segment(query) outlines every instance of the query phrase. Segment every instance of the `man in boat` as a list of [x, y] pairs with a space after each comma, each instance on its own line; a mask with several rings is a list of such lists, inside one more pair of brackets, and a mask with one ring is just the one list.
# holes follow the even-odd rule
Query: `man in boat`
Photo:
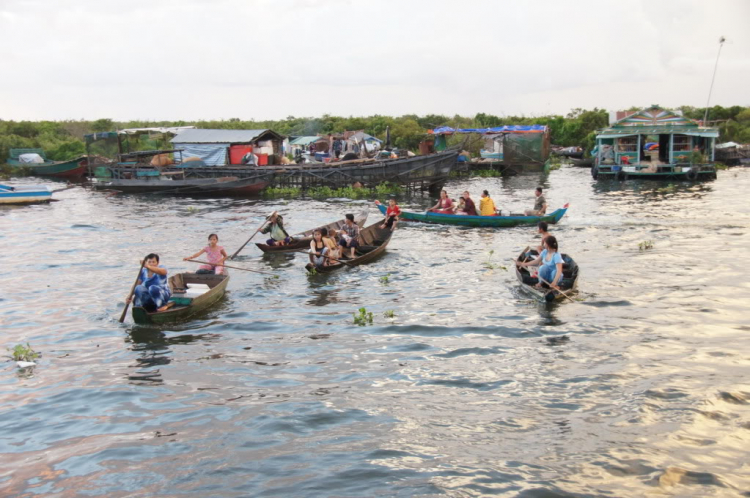
[[480, 214], [483, 216], [493, 216], [497, 214], [495, 205], [488, 192], [488, 190], [483, 190], [480, 200]]
[[526, 253], [526, 257], [532, 259], [536, 258], [537, 255], [541, 253], [544, 248], [544, 241], [547, 237], [551, 235], [548, 231], [548, 222], [540, 221], [537, 226], [538, 228], [538, 233], [541, 239], [539, 244], [536, 248], [536, 255], [531, 250]]
[[350, 248], [351, 250], [351, 258], [355, 259], [355, 251], [358, 246], [359, 248], [359, 242], [358, 237], [360, 232], [360, 228], [354, 221], [354, 214], [346, 214], [345, 219], [345, 224], [341, 232], [341, 237], [339, 244], [343, 249]]
[[293, 239], [284, 229], [282, 216], [274, 212], [268, 219], [268, 223], [266, 225], [261, 231], [262, 234], [270, 233], [271, 238], [266, 241], [266, 244], [270, 246], [284, 246], [289, 244]]
[[471, 198], [469, 192], [465, 191], [463, 195], [464, 201], [465, 206], [464, 211], [466, 215], [474, 216], [478, 215], [475, 204]]
[[545, 214], [547, 207], [546, 199], [542, 194], [542, 187], [536, 187], [535, 194], [536, 198], [533, 210], [526, 210], [525, 213], [526, 216], [541, 216]]

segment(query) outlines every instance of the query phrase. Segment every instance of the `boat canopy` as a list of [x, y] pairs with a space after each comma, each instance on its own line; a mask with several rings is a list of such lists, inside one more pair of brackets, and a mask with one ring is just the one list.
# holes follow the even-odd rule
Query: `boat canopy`
[[433, 130], [429, 130], [428, 133], [435, 135], [441, 135], [464, 134], [476, 133], [486, 135], [513, 133], [543, 133], [547, 131], [547, 126], [543, 125], [503, 125], [505, 126], [482, 128], [463, 128], [455, 129], [451, 127], [440, 127]]
[[655, 105], [617, 121], [610, 127], [601, 131], [596, 138], [619, 138], [628, 136], [645, 135], [678, 134], [711, 138], [716, 138], [720, 135], [718, 129], [699, 126], [698, 122], [683, 116], [676, 112], [664, 109]]
[[697, 127], [665, 126], [641, 126], [643, 127], [614, 128], [604, 129], [596, 138], [620, 138], [629, 136], [644, 135], [679, 134], [690, 136], [696, 136], [703, 137], [716, 138], [720, 135], [718, 129]]

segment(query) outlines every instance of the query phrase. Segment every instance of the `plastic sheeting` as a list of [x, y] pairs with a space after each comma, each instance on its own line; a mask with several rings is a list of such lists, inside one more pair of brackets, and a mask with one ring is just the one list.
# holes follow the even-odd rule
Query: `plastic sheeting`
[[25, 164], [41, 164], [45, 162], [43, 158], [39, 154], [35, 153], [27, 153], [23, 154], [20, 154], [18, 157], [19, 162]]
[[[176, 149], [183, 149], [182, 157], [198, 157], [208, 166], [224, 166], [227, 162], [227, 150], [230, 144], [227, 143], [223, 144], [219, 143], [205, 144], [177, 143], [172, 142]], [[193, 167], [198, 165], [188, 162], [183, 164], [184, 167]]]
[[483, 128], [455, 129], [451, 127], [440, 127], [430, 131], [431, 134], [438, 135], [455, 134], [453, 133], [464, 134], [474, 133], [483, 134], [517, 133], [539, 133], [547, 131], [547, 127], [544, 125], [504, 125], [506, 126]]

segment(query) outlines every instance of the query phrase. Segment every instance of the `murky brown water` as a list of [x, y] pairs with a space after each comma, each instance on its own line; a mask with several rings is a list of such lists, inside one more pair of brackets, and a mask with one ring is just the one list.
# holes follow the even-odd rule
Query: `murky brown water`
[[[563, 168], [550, 174], [452, 181], [449, 192], [490, 190], [499, 207], [527, 208], [535, 185], [542, 184], [552, 208], [571, 202], [569, 213], [552, 231], [582, 268], [579, 300], [545, 307], [521, 293], [511, 271], [484, 268], [484, 261], [503, 266], [534, 238], [533, 228], [495, 230], [401, 224], [382, 260], [327, 276], [306, 277], [304, 254], [263, 257], [254, 246], [237, 260], [246, 267], [277, 272], [279, 279], [233, 270], [228, 295], [220, 306], [188, 323], [159, 329], [116, 323], [141, 255], [155, 250], [172, 272], [193, 268], [180, 260], [201, 248], [208, 234], [216, 231], [229, 251], [236, 249], [273, 209], [284, 213], [291, 230], [303, 230], [371, 203], [337, 200], [254, 201], [113, 197], [76, 188], [56, 195], [60, 202], [38, 206], [0, 209], [0, 316], [2, 349], [27, 341], [44, 355], [34, 371], [20, 372], [5, 362], [0, 379], [0, 495], [7, 496], [469, 496], [578, 497], [601, 496], [742, 496], [749, 488], [750, 396], [749, 287], [743, 256], [750, 245], [750, 170], [721, 171], [717, 181], [703, 184], [593, 183], [586, 169]], [[354, 327], [351, 314], [362, 306], [375, 313], [373, 326]], [[412, 199], [403, 206], [421, 209], [430, 200]], [[655, 248], [639, 252], [638, 243], [651, 239]], [[565, 335], [571, 340], [552, 346], [547, 339]]]

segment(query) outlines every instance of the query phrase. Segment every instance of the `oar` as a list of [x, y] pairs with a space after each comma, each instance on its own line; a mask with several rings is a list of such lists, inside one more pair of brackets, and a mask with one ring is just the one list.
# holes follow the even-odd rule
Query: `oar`
[[[321, 257], [341, 263], [348, 266], [353, 266], [351, 267], [357, 266], [340, 259], [332, 258], [328, 256], [322, 255], [319, 256]], [[301, 250], [297, 251], [293, 251], [296, 252], [311, 254], [307, 250]]]
[[217, 263], [213, 263], [197, 260], [190, 259], [186, 259], [186, 261], [197, 263], [214, 266], [219, 266], [234, 269], [264, 274], [273, 275], [272, 273], [244, 268], [231, 266], [226, 265]]
[[278, 212], [274, 211], [262, 224], [244, 244], [228, 259], [233, 260], [241, 251], [254, 237], [266, 224], [271, 217]]
[[[553, 289], [551, 284], [540, 277], [542, 276], [538, 276], [539, 281], [550, 286], [550, 291], [548, 291], [545, 295], [545, 299], [546, 301], [546, 296], [550, 294], [553, 290], [557, 290], [560, 294], [572, 302], [576, 302], [573, 299], [568, 296], [565, 292], [558, 288], [557, 289]], [[554, 295], [553, 298], [554, 300]]]
[[139, 278], [140, 280], [141, 273], [147, 259], [142, 260], [141, 265], [139, 269], [138, 274], [127, 298], [125, 307], [119, 320], [120, 323], [123, 323], [128, 310], [129, 309], [130, 301], [134, 293], [134, 290], [137, 285]]

